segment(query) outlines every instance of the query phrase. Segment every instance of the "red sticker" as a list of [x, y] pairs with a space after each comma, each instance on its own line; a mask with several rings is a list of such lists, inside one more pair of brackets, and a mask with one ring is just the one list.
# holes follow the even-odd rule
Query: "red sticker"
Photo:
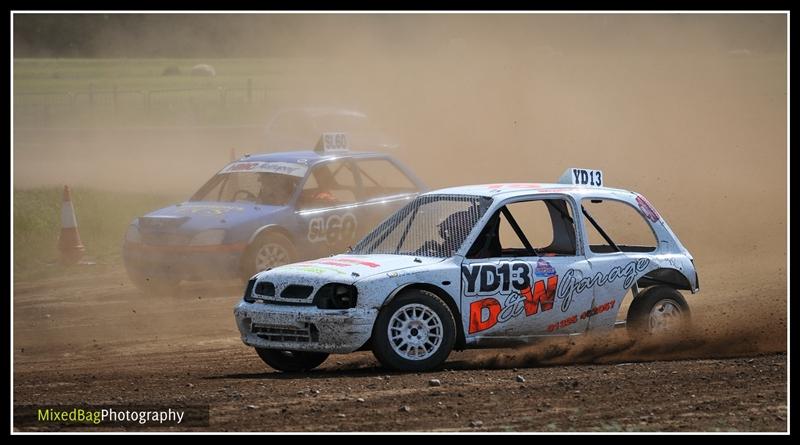
[[636, 200], [638, 205], [640, 209], [647, 218], [652, 222], [657, 222], [660, 218], [658, 213], [655, 210], [645, 198], [637, 195]]

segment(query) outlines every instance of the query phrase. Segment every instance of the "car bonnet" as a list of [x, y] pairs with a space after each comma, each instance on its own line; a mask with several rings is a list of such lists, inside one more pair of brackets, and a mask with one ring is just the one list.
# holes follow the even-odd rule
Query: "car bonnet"
[[443, 261], [443, 258], [422, 257], [403, 255], [348, 255], [345, 254], [281, 266], [261, 273], [258, 278], [277, 282], [308, 283], [316, 286], [331, 282], [345, 283], [349, 284], [379, 274], [387, 274], [414, 267], [424, 267]]
[[[241, 202], [232, 203], [212, 202], [185, 202], [155, 211], [139, 218], [140, 225], [145, 226], [158, 223], [162, 226], [171, 226], [175, 229], [186, 231], [194, 231], [212, 228], [223, 228], [232, 227], [256, 218], [261, 218], [270, 213], [277, 211], [280, 207]], [[170, 224], [170, 220], [175, 222]]]

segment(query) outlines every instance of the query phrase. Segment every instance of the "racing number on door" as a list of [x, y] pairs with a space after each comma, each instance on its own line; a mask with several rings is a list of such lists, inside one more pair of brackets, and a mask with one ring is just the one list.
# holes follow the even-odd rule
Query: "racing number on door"
[[317, 217], [310, 220], [309, 227], [308, 238], [310, 242], [316, 243], [319, 242], [326, 242], [329, 244], [334, 244], [345, 241], [349, 241], [355, 238], [357, 223], [355, 216], [351, 213], [347, 213], [343, 215], [331, 215], [327, 217]]

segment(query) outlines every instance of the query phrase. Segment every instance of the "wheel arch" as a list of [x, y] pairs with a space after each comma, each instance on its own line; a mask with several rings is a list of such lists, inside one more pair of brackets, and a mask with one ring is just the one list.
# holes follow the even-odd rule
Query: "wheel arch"
[[249, 248], [255, 240], [259, 237], [264, 234], [276, 232], [286, 237], [294, 246], [295, 240], [290, 231], [280, 225], [276, 224], [268, 224], [257, 229], [249, 238], [247, 243]]
[[673, 268], [662, 267], [649, 271], [637, 280], [637, 285], [641, 288], [647, 288], [662, 285], [668, 286], [680, 290], [686, 290], [694, 292], [690, 279], [683, 272]]

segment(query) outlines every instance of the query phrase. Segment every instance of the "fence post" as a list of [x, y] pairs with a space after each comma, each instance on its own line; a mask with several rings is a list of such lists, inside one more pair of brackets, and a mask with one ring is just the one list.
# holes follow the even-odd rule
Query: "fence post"
[[252, 105], [252, 78], [248, 78], [247, 81], [247, 100], [249, 105]]

